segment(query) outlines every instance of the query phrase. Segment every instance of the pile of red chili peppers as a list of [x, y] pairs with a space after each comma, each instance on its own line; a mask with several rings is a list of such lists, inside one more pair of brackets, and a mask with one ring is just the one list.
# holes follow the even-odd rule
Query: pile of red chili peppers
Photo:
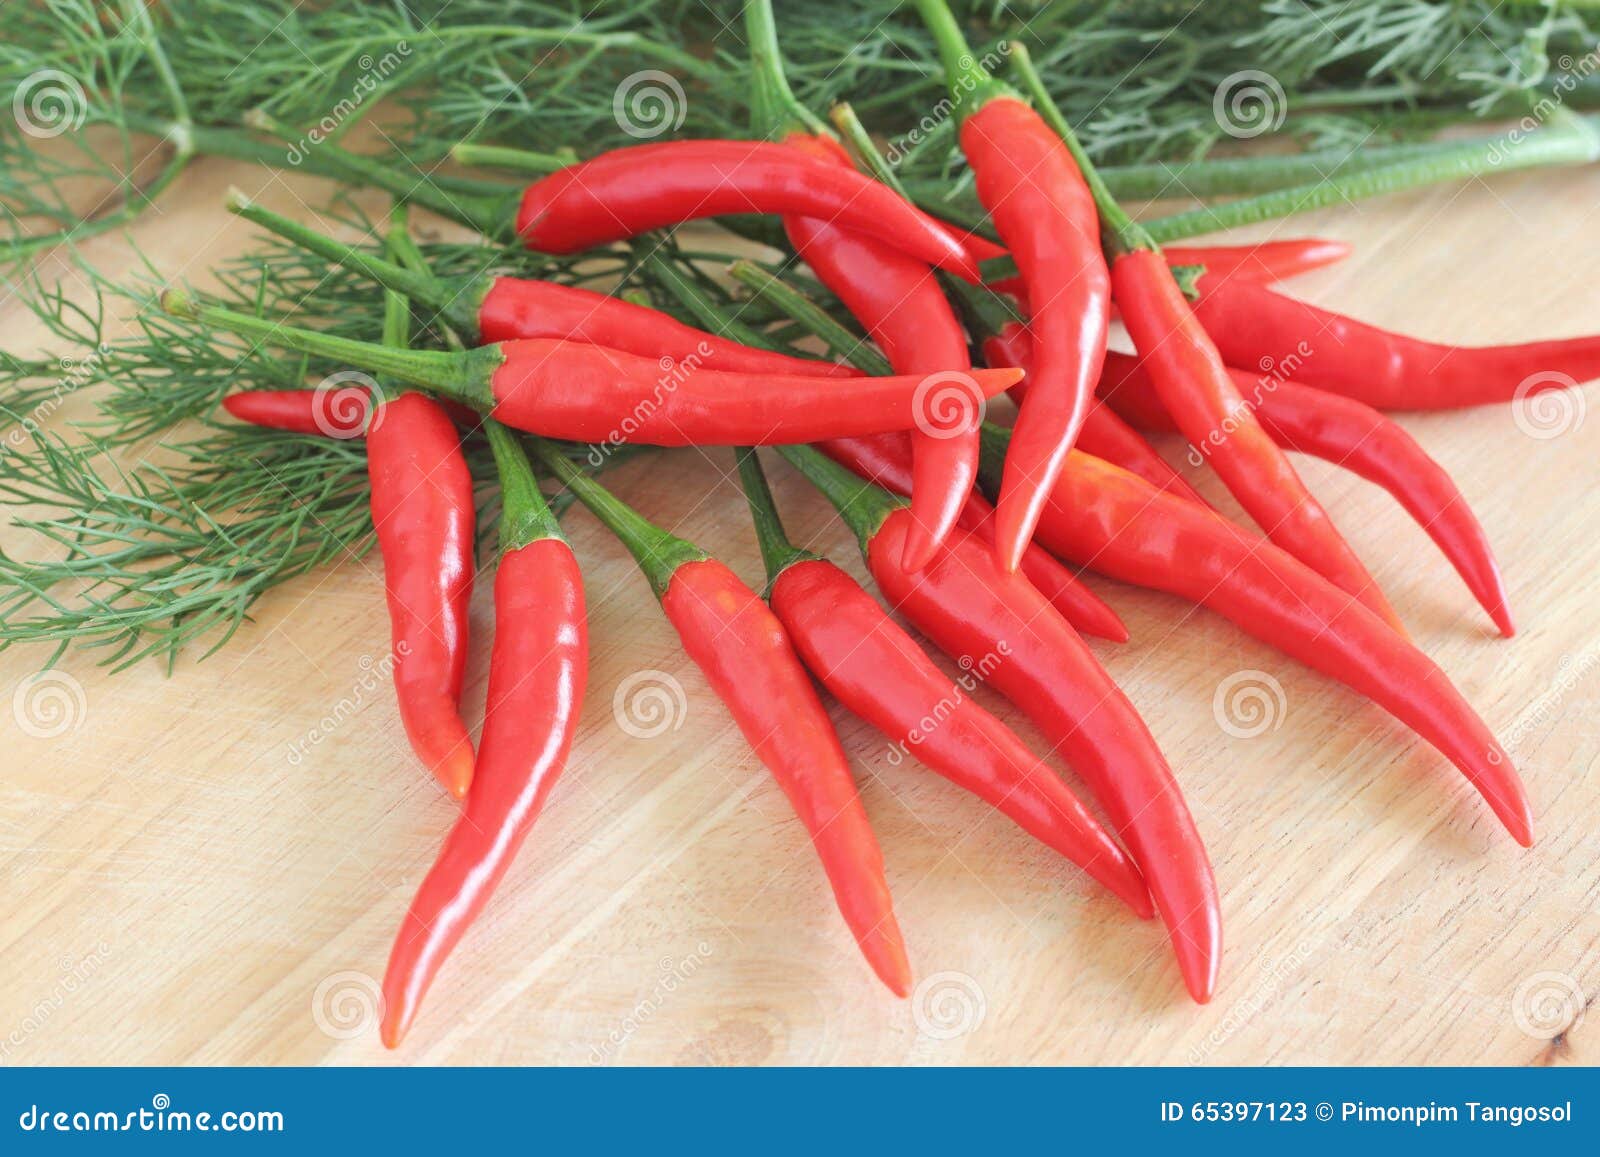
[[[1211, 863], [1167, 757], [1083, 638], [1127, 639], [1117, 614], [1082, 583], [1077, 567], [1188, 599], [1379, 704], [1458, 767], [1518, 843], [1532, 843], [1531, 808], [1508, 755], [1446, 676], [1411, 642], [1392, 607], [1287, 457], [1288, 450], [1323, 457], [1387, 488], [1430, 534], [1504, 636], [1514, 633], [1504, 585], [1482, 529], [1446, 472], [1383, 411], [1473, 406], [1512, 398], [1532, 375], [1600, 376], [1600, 337], [1472, 350], [1418, 341], [1293, 301], [1271, 283], [1344, 256], [1345, 247], [1319, 240], [1161, 251], [1111, 197], [1018, 48], [1019, 92], [978, 65], [942, 0], [916, 0], [941, 49], [971, 176], [1001, 244], [949, 226], [915, 207], [794, 99], [783, 77], [769, 2], [750, 0], [746, 12], [756, 91], [756, 140], [680, 140], [606, 152], [533, 182], [520, 196], [515, 233], [531, 249], [568, 254], [709, 216], [763, 213], [780, 219], [795, 255], [862, 326], [870, 346], [778, 281], [770, 297], [846, 362], [797, 356], [684, 284], [668, 291], [688, 322], [639, 302], [568, 286], [487, 275], [456, 283], [432, 276], [397, 216], [381, 259], [238, 199], [234, 211], [387, 287], [382, 345], [351, 341], [166, 296], [166, 308], [261, 341], [366, 368], [382, 381], [364, 429], [395, 651], [400, 714], [418, 760], [463, 804], [396, 937], [385, 980], [384, 1042], [398, 1045], [446, 958], [493, 892], [564, 768], [580, 718], [587, 664], [584, 596], [577, 562], [539, 486], [539, 470], [587, 507], [631, 552], [677, 633], [808, 831], [842, 917], [874, 972], [901, 997], [914, 983], [878, 844], [821, 690], [1106, 887], [1140, 916], [1160, 915], [1192, 998], [1211, 999], [1221, 964], [1221, 912]], [[732, 447], [767, 577], [760, 594], [694, 545], [651, 524], [580, 469], [566, 444]], [[460, 712], [476, 534], [472, 481], [461, 447], [466, 436], [487, 437], [500, 479], [500, 540], [486, 717], [476, 754]], [[882, 603], [836, 565], [789, 540], [754, 446], [770, 445], [824, 494], [855, 533]], [[999, 656], [983, 674], [1053, 745], [1038, 753], [933, 660], [900, 619], [954, 661]], [[238, 394], [224, 403], [236, 419], [303, 432], [340, 435], [317, 409], [329, 399], [299, 390]], [[1212, 509], [1144, 438], [1146, 431], [1180, 432], [1261, 532]], [[428, 310], [460, 341], [449, 351], [406, 348], [411, 307]], [[1008, 390], [1019, 405], [1010, 430], [984, 420], [987, 401]], [[1317, 348], [1289, 377], [1259, 374], [1311, 339]], [[979, 264], [1008, 252], [1016, 276], [984, 285]], [[1059, 777], [1053, 756], [1075, 770], [1093, 798], [1081, 801]], [[1133, 352], [1107, 352], [1112, 315], [1125, 326]], [[662, 366], [685, 368], [663, 391]]]

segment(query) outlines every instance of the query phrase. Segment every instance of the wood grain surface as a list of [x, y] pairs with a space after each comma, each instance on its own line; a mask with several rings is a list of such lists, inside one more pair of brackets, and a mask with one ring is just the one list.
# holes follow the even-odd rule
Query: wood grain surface
[[[1522, 633], [1502, 642], [1432, 544], [1387, 495], [1321, 463], [1303, 462], [1304, 473], [1416, 634], [1513, 751], [1535, 804], [1538, 845], [1520, 851], [1448, 763], [1368, 703], [1178, 600], [1090, 579], [1128, 621], [1132, 643], [1094, 647], [1167, 751], [1210, 848], [1223, 896], [1227, 948], [1218, 996], [1207, 1008], [1187, 1000], [1158, 923], [1141, 923], [1024, 835], [833, 707], [881, 840], [919, 986], [911, 1001], [891, 999], [857, 956], [798, 821], [678, 644], [625, 553], [582, 511], [567, 516], [591, 600], [592, 673], [575, 759], [498, 897], [448, 965], [402, 1051], [379, 1046], [371, 1005], [393, 934], [454, 810], [408, 753], [390, 690], [374, 672], [388, 649], [379, 560], [351, 560], [274, 593], [226, 650], [167, 676], [152, 663], [111, 677], [74, 652], [41, 684], [42, 651], [0, 652], [0, 875], [7, 899], [0, 941], [0, 1063], [895, 1064], [1046, 1063], [1596, 1063], [1600, 1054], [1600, 847], [1600, 412], [1593, 390], [1538, 413], [1505, 407], [1401, 419], [1456, 478], [1497, 547]], [[1356, 242], [1356, 257], [1294, 286], [1311, 300], [1419, 334], [1472, 343], [1600, 330], [1600, 169], [1515, 175], [1325, 211], [1248, 236], [1323, 234]], [[251, 230], [221, 209], [228, 184], [299, 216], [328, 197], [325, 184], [206, 160], [138, 220], [130, 239], [164, 271], [204, 285], [206, 267], [246, 246]], [[761, 570], [727, 454], [687, 450], [630, 462], [609, 481], [649, 516], [700, 542], [756, 584]], [[862, 575], [851, 538], [818, 497], [776, 459], [773, 484], [795, 535]], [[492, 627], [488, 582], [479, 583], [466, 700], [477, 725]], [[31, 354], [44, 339], [24, 309], [0, 303], [0, 348]], [[129, 238], [101, 237], [83, 255], [111, 274], [133, 265]], [[1236, 512], [1212, 477], [1191, 474], [1208, 497]], [[76, 398], [54, 420], [85, 413]]]

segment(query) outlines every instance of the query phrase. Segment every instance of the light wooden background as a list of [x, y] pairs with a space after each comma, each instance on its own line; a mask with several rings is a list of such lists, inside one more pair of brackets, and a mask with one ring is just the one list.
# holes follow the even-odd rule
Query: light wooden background
[[[1219, 994], [1208, 1008], [1187, 1000], [1158, 923], [1140, 923], [999, 817], [913, 764], [893, 765], [883, 738], [835, 710], [879, 834], [920, 988], [911, 1002], [894, 1001], [870, 976], [836, 914], [802, 829], [676, 641], [624, 553], [581, 511], [568, 517], [591, 600], [592, 674], [576, 758], [496, 902], [451, 961], [402, 1052], [381, 1049], [369, 1005], [394, 932], [453, 812], [406, 751], [391, 695], [367, 670], [387, 649], [379, 561], [350, 562], [275, 593], [225, 652], [166, 677], [152, 665], [108, 678], [79, 653], [63, 661], [66, 717], [42, 728], [41, 653], [0, 653], [0, 871], [7, 902], [0, 939], [0, 1063], [49, 1063], [1568, 1063], [1600, 1060], [1600, 928], [1600, 724], [1600, 412], [1591, 390], [1535, 438], [1507, 407], [1403, 420], [1457, 478], [1498, 548], [1522, 634], [1502, 642], [1431, 544], [1384, 493], [1314, 462], [1304, 471], [1417, 635], [1512, 749], [1535, 801], [1539, 843], [1519, 851], [1448, 764], [1370, 705], [1211, 617], [1169, 598], [1092, 580], [1130, 624], [1132, 643], [1095, 646], [1167, 750], [1212, 852], [1223, 896], [1227, 946]], [[1295, 286], [1313, 300], [1425, 335], [1476, 343], [1600, 329], [1600, 171], [1518, 175], [1325, 212], [1276, 229], [1354, 240], [1358, 256]], [[321, 184], [210, 160], [196, 165], [131, 234], [163, 268], [204, 283], [205, 266], [245, 246], [250, 230], [220, 208], [229, 183], [292, 213], [327, 196]], [[761, 571], [726, 455], [684, 451], [630, 464], [609, 481], [650, 516], [700, 541], [754, 583]], [[776, 491], [794, 532], [861, 574], [848, 534], [789, 471], [774, 463]], [[1243, 671], [1282, 686], [1268, 729], [1252, 739], [1228, 735], [1213, 710], [1218, 687]], [[641, 739], [619, 726], [615, 694], [641, 687], [667, 690], [668, 729]], [[486, 581], [474, 602], [475, 653], [466, 692], [476, 723], [492, 626]], [[0, 347], [31, 353], [41, 335], [16, 303], [0, 304]], [[103, 237], [84, 254], [112, 273], [132, 261], [124, 239]], [[349, 715], [315, 744], [306, 739], [333, 712]]]

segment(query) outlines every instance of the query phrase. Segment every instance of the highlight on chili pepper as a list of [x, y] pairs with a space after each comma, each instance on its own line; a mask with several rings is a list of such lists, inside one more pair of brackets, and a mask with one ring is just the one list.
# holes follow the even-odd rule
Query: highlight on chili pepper
[[[235, 774], [274, 865], [240, 880], [327, 879], [275, 913], [371, 988], [372, 1014], [347, 1047], [429, 1061], [544, 1010], [532, 976], [606, 974], [581, 1000], [616, 1015], [603, 1059], [616, 1060], [666, 1002], [606, 973], [669, 959], [679, 937], [725, 936], [699, 1002], [734, 1018], [642, 1059], [766, 1060], [741, 1016], [832, 1042], [794, 1012], [929, 1046], [928, 986], [995, 961], [979, 986], [1014, 1040], [973, 1056], [1061, 1060], [1054, 1024], [1093, 990], [1098, 1059], [1121, 1059], [1123, 1020], [1154, 1040], [1215, 1041], [1273, 1013], [1271, 951], [1283, 934], [1332, 940], [1338, 915], [1300, 867], [1357, 848], [1329, 879], [1406, 941], [1446, 928], [1472, 960], [1510, 939], [1499, 914], [1589, 837], [1572, 776], [1526, 738], [1569, 692], [1545, 660], [1580, 653], [1572, 593], [1595, 495], [1588, 383], [1600, 378], [1600, 334], [1587, 281], [1541, 270], [1537, 298], [1480, 270], [1488, 211], [1455, 205], [1480, 192], [1575, 220], [1600, 168], [1592, 6], [1569, 1], [1394, 6], [891, 3], [472, 4], [450, 16], [379, 4], [66, 3], [13, 15], [0, 80], [19, 131], [0, 135], [0, 261], [7, 269], [0, 369], [0, 648], [39, 669], [88, 659], [114, 673], [213, 655], [263, 656], [206, 688], [208, 710], [239, 734], [201, 754]], [[234, 698], [270, 685], [296, 706], [351, 644], [386, 656], [264, 775], [254, 747], [281, 724]], [[1184, 724], [1226, 674], [1248, 667], [1298, 690], [1288, 724], [1249, 748]], [[625, 751], [591, 725], [623, 657], [682, 686], [684, 724]], [[249, 1009], [273, 1006], [307, 967], [230, 894], [236, 949], [270, 982]], [[172, 796], [126, 831], [112, 789], [61, 811], [105, 824], [79, 843], [140, 848], [193, 810]], [[1411, 859], [1439, 898], [1493, 897], [1469, 919], [1431, 919], [1371, 891]], [[1255, 74], [1283, 101], [1255, 134], [1234, 132], [1224, 95]], [[1402, 333], [1401, 234], [1435, 321]], [[1389, 980], [1407, 962], [1367, 961], [1375, 1005], [1412, 1001]], [[1468, 345], [1437, 339], [1457, 305], [1484, 330]], [[315, 919], [341, 903], [362, 914], [337, 936]], [[639, 102], [663, 91], [670, 114], [641, 131]], [[325, 825], [285, 835], [278, 809]], [[643, 890], [670, 873], [682, 904]], [[173, 969], [200, 967], [175, 936]]]

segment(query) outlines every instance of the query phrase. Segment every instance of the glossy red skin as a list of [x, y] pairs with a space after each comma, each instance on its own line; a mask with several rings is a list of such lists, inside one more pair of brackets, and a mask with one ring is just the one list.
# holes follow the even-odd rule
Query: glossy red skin
[[[785, 230], [798, 255], [868, 331], [897, 374], [967, 373], [972, 368], [965, 334], [930, 267], [871, 237], [812, 217], [785, 217]], [[958, 428], [933, 404], [924, 405], [924, 417], [912, 433], [915, 449], [911, 508], [915, 523], [907, 542], [906, 566], [914, 571], [924, 566], [955, 525], [962, 506], [976, 479], [979, 454], [979, 425], [984, 414], [976, 398], [959, 397], [959, 378], [951, 377], [948, 386], [930, 394], [930, 404], [943, 393], [954, 392], [954, 420], [966, 420]], [[785, 142], [827, 163], [850, 166], [848, 154], [831, 138], [794, 133]]]
[[569, 339], [654, 359], [668, 356], [680, 364], [691, 358], [709, 368], [731, 372], [840, 377], [862, 376], [853, 368], [829, 362], [794, 357], [746, 346], [685, 324], [657, 310], [589, 290], [535, 280], [502, 277], [494, 279], [478, 310], [481, 341], [488, 343], [522, 339]]
[[576, 732], [587, 675], [587, 625], [581, 574], [569, 546], [559, 539], [547, 537], [501, 555], [495, 580], [495, 635], [490, 664], [486, 715], [476, 774], [462, 812], [446, 839], [441, 853], [420, 886], [393, 946], [383, 984], [384, 1003], [383, 1040], [395, 1048], [410, 1026], [437, 971], [491, 897], [537, 819], [553, 785], [564, 770]]
[[878, 729], [927, 767], [997, 808], [1035, 838], [1075, 862], [1145, 918], [1152, 914], [1149, 896], [1136, 867], [1047, 764], [1036, 757], [1015, 733], [949, 680], [902, 628], [847, 574], [826, 560], [807, 560], [786, 567], [773, 584], [769, 602], [807, 667], [842, 704]]
[[779, 143], [730, 140], [681, 140], [615, 149], [535, 181], [525, 190], [516, 221], [517, 232], [530, 249], [551, 253], [573, 253], [695, 219], [734, 214], [800, 215], [823, 219], [873, 235], [924, 262], [976, 281], [977, 271], [955, 234], [883, 185], [850, 168], [822, 163]]
[[770, 770], [806, 828], [826, 872], [841, 914], [875, 973], [899, 997], [910, 993], [911, 973], [884, 872], [883, 860], [836, 732], [781, 623], [766, 604], [722, 563], [707, 560], [684, 563], [675, 571], [661, 601], [686, 650], [726, 706], [763, 764]]
[[1244, 509], [1272, 541], [1369, 606], [1402, 634], [1404, 628], [1371, 576], [1301, 480], [1291, 463], [1241, 396], [1217, 351], [1158, 252], [1137, 251], [1117, 256], [1111, 272], [1124, 323], [1166, 410], [1192, 445], [1202, 450], [1206, 459]]
[[1354, 398], [1380, 410], [1430, 410], [1462, 408], [1516, 400], [1520, 391], [1543, 390], [1567, 377], [1577, 384], [1600, 378], [1600, 335], [1499, 346], [1461, 347], [1425, 341], [1387, 331], [1242, 280], [1206, 276], [1200, 279], [1200, 296], [1194, 309], [1229, 365], [1277, 364], [1307, 342], [1315, 351], [1293, 367], [1296, 381]]
[[1247, 633], [1372, 700], [1427, 741], [1459, 767], [1519, 843], [1530, 846], [1532, 822], [1526, 794], [1509, 757], [1438, 666], [1367, 609], [1287, 553], [1198, 506], [1162, 493], [1132, 474], [1076, 451], [1054, 489], [1039, 526], [1039, 538], [1053, 551], [1111, 577], [1178, 596], [1219, 613]]
[[953, 535], [945, 551], [921, 572], [912, 575], [897, 564], [908, 515], [899, 510], [888, 517], [868, 545], [868, 566], [890, 603], [949, 656], [981, 664], [980, 656], [999, 655], [987, 680], [1033, 721], [1091, 788], [1141, 870], [1170, 936], [1186, 986], [1196, 1002], [1208, 1002], [1215, 989], [1221, 949], [1220, 907], [1210, 863], [1177, 784], [1141, 717], [1079, 637], [1026, 580], [1003, 571], [987, 545], [969, 535]]
[[[1344, 260], [1354, 249], [1349, 243], [1325, 239], [1307, 238], [1264, 242], [1252, 245], [1230, 246], [1163, 246], [1163, 254], [1169, 267], [1204, 266], [1210, 275], [1266, 282], [1279, 281]], [[962, 240], [975, 260], [981, 262], [1006, 254], [1004, 249], [975, 234], [967, 234]], [[1020, 278], [1005, 278], [989, 283], [996, 291], [1025, 297], [1025, 287]]]
[[368, 428], [367, 442], [372, 514], [381, 554], [394, 649], [394, 678], [402, 720], [414, 750], [455, 798], [464, 797], [473, 774], [473, 746], [458, 709], [467, 651], [469, 602], [474, 572], [475, 509], [472, 482], [455, 427], [438, 404], [417, 393], [406, 393], [378, 407]]
[[[504, 360], [492, 373], [493, 417], [514, 428], [565, 440], [663, 445], [752, 445], [802, 443], [834, 437], [907, 429], [913, 425], [921, 376], [839, 378], [784, 375], [778, 388], [769, 374], [734, 373], [648, 358], [572, 341], [533, 339], [499, 343]], [[1004, 390], [1021, 376], [1017, 371], [974, 370], [972, 375], [987, 398]]]
[[[1248, 396], [1265, 429], [1281, 446], [1334, 463], [1388, 490], [1438, 545], [1505, 637], [1515, 634], [1501, 573], [1483, 529], [1448, 473], [1400, 426], [1362, 402], [1291, 382], [1260, 378], [1231, 367], [1229, 371], [1241, 393]], [[1168, 430], [1175, 428], [1136, 359], [1114, 353], [1107, 356], [1107, 378], [1116, 382], [1109, 401], [1143, 429]], [[1080, 438], [1080, 446], [1091, 455], [1095, 451]]]
[[996, 532], [998, 554], [1005, 569], [1016, 571], [1038, 514], [1091, 405], [1106, 346], [1111, 296], [1094, 201], [1066, 146], [1032, 109], [1016, 98], [994, 97], [961, 124], [960, 141], [975, 178], [977, 194], [1014, 258], [1026, 289], [1035, 341], [1034, 365], [1027, 398], [1019, 411], [997, 501]]
[[[1091, 406], [1078, 437], [1078, 446], [1086, 452], [1131, 470], [1160, 488], [1192, 501], [1205, 502], [1140, 434], [1097, 399]], [[1032, 338], [1026, 326], [1009, 322], [1001, 331], [983, 342], [985, 362], [992, 366], [1011, 366], [1028, 370], [1032, 363]], [[1011, 390], [1013, 396], [1026, 393], [1028, 383], [1026, 378]]]
[[365, 419], [370, 406], [370, 393], [362, 387], [346, 387], [327, 392], [307, 389], [277, 390], [255, 390], [228, 395], [222, 401], [223, 408], [235, 418], [257, 426], [319, 436], [353, 438], [363, 436]]
[[[1043, 549], [1030, 544], [1023, 557], [1021, 570], [1068, 622], [1079, 632], [1120, 643], [1128, 640], [1130, 634], [1114, 610]], [[819, 444], [818, 449], [859, 475], [905, 497], [911, 489], [913, 452], [908, 434], [900, 432], [866, 438], [835, 439]], [[986, 541], [993, 543], [992, 507], [977, 492], [970, 492], [958, 518], [958, 527], [979, 533]]]

